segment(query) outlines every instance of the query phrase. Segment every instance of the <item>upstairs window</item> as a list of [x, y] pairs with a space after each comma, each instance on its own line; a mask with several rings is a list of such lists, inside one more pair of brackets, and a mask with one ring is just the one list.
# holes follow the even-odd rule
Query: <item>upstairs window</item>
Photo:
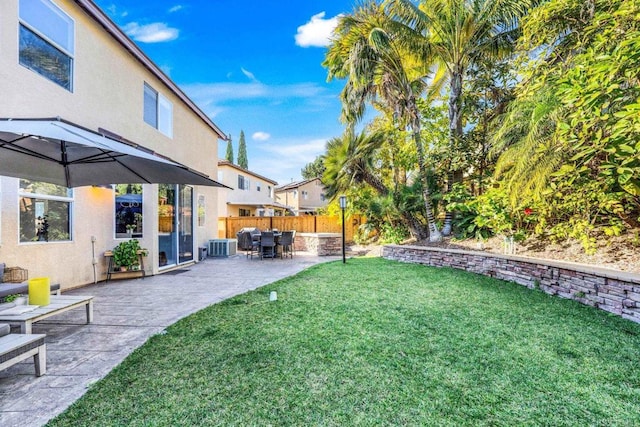
[[249, 190], [250, 188], [250, 181], [242, 175], [238, 175], [238, 189], [241, 190]]
[[19, 63], [66, 89], [72, 92], [74, 44], [74, 24], [73, 20], [49, 0], [19, 0]]
[[268, 186], [267, 189], [268, 193], [268, 197], [273, 198], [273, 190], [271, 186]]
[[261, 184], [262, 183], [258, 182], [256, 184], [256, 189], [259, 193], [261, 190]]
[[304, 190], [302, 192], [302, 198], [305, 200], [309, 199], [308, 198], [308, 192]]
[[149, 85], [145, 83], [144, 86], [144, 109], [143, 114], [145, 122], [155, 128], [168, 137], [172, 139], [173, 133], [172, 104], [168, 99], [159, 93]]

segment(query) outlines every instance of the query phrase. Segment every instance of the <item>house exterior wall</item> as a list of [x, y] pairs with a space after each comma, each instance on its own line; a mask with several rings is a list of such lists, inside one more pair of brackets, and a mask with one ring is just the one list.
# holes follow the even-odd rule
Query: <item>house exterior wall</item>
[[[327, 205], [327, 201], [322, 199], [325, 191], [320, 179], [315, 179], [300, 186], [299, 189], [298, 198], [299, 206], [304, 209], [317, 209]], [[307, 192], [307, 198], [304, 197], [304, 192]]]
[[289, 189], [291, 190], [278, 191], [275, 195], [276, 202], [291, 207], [296, 214], [299, 210], [299, 195], [297, 189]]
[[[94, 131], [102, 128], [206, 174], [215, 179], [217, 175], [217, 147], [219, 134], [167, 86], [117, 41], [73, 0], [54, 0], [55, 4], [74, 20], [75, 48], [73, 67], [73, 90], [69, 91], [18, 63], [18, 0], [5, 0], [0, 3], [0, 113], [1, 118], [33, 118], [58, 117]], [[98, 280], [105, 279], [106, 263], [102, 254], [116, 245], [123, 239], [115, 239], [114, 220], [115, 198], [113, 190], [89, 187], [75, 188], [72, 209], [72, 242], [19, 242], [18, 179], [2, 177], [0, 183], [2, 210], [0, 233], [0, 262], [27, 268], [31, 277], [48, 276], [64, 288], [76, 287], [93, 281], [93, 257], [98, 259]], [[143, 188], [143, 237], [139, 239], [142, 246], [149, 249], [149, 256], [145, 261], [148, 272], [158, 273], [158, 252], [157, 185], [145, 184]], [[173, 103], [173, 137], [169, 138], [143, 120], [143, 90], [145, 82]], [[218, 189], [214, 187], [194, 186], [194, 204], [203, 194], [206, 212], [204, 226], [199, 225], [194, 211], [194, 253], [210, 239], [217, 237]]]
[[[218, 211], [221, 216], [240, 216], [239, 209], [247, 209], [251, 211], [253, 216], [258, 216], [256, 211], [259, 205], [271, 205], [275, 202], [274, 193], [276, 182], [270, 180], [246, 170], [225, 162], [218, 163], [218, 181], [232, 189], [221, 189], [218, 205]], [[238, 176], [241, 175], [249, 180], [249, 189], [238, 189]], [[269, 188], [271, 188], [271, 196], [269, 196]], [[258, 184], [261, 188], [258, 192]]]
[[[291, 207], [297, 215], [304, 214], [304, 211], [313, 210], [327, 206], [328, 201], [322, 197], [325, 193], [324, 187], [319, 178], [302, 182], [296, 186], [288, 186], [276, 191], [276, 200], [277, 202]], [[306, 199], [304, 193], [304, 192], [306, 192]]]

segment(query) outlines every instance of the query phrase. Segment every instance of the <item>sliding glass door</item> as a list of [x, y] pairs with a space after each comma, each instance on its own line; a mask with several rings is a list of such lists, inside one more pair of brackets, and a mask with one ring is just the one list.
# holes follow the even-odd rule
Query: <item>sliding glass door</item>
[[178, 185], [160, 184], [158, 192], [158, 244], [159, 249], [158, 260], [160, 268], [166, 267], [188, 262], [193, 260], [193, 187]]
[[193, 188], [188, 186], [181, 186], [179, 188], [178, 221], [178, 246], [179, 264], [193, 260]]

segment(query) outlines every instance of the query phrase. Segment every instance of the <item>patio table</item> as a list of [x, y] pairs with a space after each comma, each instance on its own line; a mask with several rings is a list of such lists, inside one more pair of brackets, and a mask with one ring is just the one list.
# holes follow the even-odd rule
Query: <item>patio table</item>
[[20, 314], [11, 315], [9, 314], [3, 314], [0, 310], [0, 321], [14, 325], [19, 325], [21, 334], [30, 334], [32, 330], [32, 324], [36, 322], [81, 306], [85, 306], [87, 319], [87, 324], [93, 322], [93, 296], [62, 296], [51, 296], [49, 305], [39, 307], [31, 311]]

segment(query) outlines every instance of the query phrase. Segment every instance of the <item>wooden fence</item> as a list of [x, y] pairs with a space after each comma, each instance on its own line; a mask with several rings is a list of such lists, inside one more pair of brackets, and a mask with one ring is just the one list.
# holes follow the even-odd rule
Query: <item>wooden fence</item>
[[[341, 216], [277, 216], [275, 217], [220, 217], [218, 220], [218, 236], [221, 238], [235, 238], [238, 231], [245, 227], [257, 227], [262, 230], [268, 229], [289, 230], [294, 230], [298, 233], [342, 233], [342, 227]], [[351, 242], [359, 226], [364, 222], [364, 218], [358, 215], [345, 218], [345, 229], [346, 241]]]

